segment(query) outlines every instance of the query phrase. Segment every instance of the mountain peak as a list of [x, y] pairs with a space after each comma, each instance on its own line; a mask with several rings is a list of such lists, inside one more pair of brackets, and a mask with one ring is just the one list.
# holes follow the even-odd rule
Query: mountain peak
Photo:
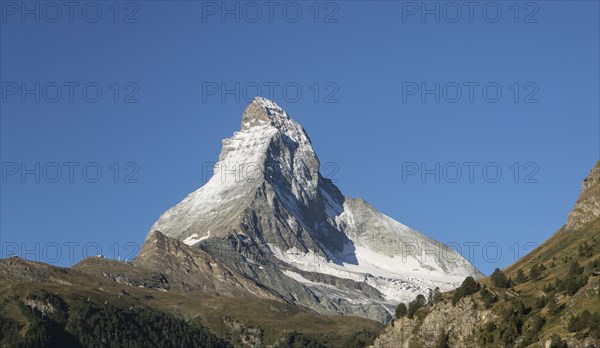
[[[446, 291], [460, 285], [466, 276], [480, 277], [480, 273], [465, 259], [453, 250], [379, 212], [364, 201], [345, 197], [331, 181], [325, 180], [319, 171], [320, 162], [303, 127], [273, 101], [258, 96], [243, 110], [242, 129], [223, 141], [223, 147], [212, 178], [174, 207], [162, 214], [151, 230], [160, 230], [164, 235], [196, 248], [200, 248], [215, 258], [262, 284], [269, 284], [269, 288], [288, 300], [324, 313], [351, 313], [382, 321], [389, 320], [395, 304], [408, 301], [418, 293], [425, 293], [437, 287]], [[429, 250], [443, 250], [443, 255], [453, 257], [424, 257], [419, 250], [407, 255], [405, 247], [407, 243]], [[158, 234], [151, 232], [148, 244]], [[267, 267], [275, 272], [263, 272]]]
[[262, 97], [255, 97], [246, 108], [243, 113], [241, 129], [244, 130], [257, 126], [261, 126], [269, 124], [278, 128], [282, 126], [285, 122], [290, 120], [290, 118], [282, 108], [273, 101]]

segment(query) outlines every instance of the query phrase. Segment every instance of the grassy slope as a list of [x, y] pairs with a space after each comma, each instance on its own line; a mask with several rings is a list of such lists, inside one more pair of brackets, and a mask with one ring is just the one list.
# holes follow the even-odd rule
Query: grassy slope
[[[550, 284], [554, 284], [557, 279], [563, 280], [569, 276], [570, 265], [574, 261], [578, 262], [589, 273], [590, 264], [600, 256], [600, 219], [596, 219], [576, 231], [569, 232], [562, 228], [540, 246], [524, 257], [504, 270], [505, 274], [514, 280], [518, 271], [522, 270], [527, 277], [527, 281], [521, 284], [516, 284], [512, 287], [519, 295], [526, 304], [533, 305], [538, 296], [547, 295], [543, 290]], [[543, 328], [543, 332], [549, 336], [556, 333], [562, 337], [576, 336], [566, 330], [568, 318], [572, 315], [577, 315], [586, 309], [592, 313], [600, 313], [600, 297], [591, 290], [598, 287], [600, 283], [600, 277], [590, 275], [587, 285], [581, 289], [573, 296], [557, 296], [559, 303], [564, 305], [564, 310], [556, 315], [548, 315], [546, 324]], [[529, 280], [529, 272], [533, 266], [543, 264], [547, 269], [542, 274], [542, 279], [535, 281]], [[592, 248], [592, 256], [580, 256], [578, 248], [585, 242]]]

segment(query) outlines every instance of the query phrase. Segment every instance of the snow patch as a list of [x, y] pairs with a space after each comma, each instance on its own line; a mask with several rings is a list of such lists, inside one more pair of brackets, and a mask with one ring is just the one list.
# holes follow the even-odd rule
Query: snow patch
[[191, 246], [203, 240], [205, 240], [209, 238], [210, 236], [210, 231], [208, 231], [208, 235], [207, 236], [203, 236], [199, 238], [198, 239], [198, 234], [195, 233], [183, 240], [183, 244], [184, 243], [188, 245]]

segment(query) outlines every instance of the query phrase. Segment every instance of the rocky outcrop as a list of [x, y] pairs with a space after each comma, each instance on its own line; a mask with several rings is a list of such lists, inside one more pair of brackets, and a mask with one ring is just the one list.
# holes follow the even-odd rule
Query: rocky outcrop
[[436, 347], [442, 335], [447, 334], [449, 347], [478, 347], [472, 336], [476, 332], [484, 328], [487, 323], [493, 320], [494, 316], [490, 310], [484, 309], [482, 304], [477, 298], [462, 298], [454, 307], [449, 301], [437, 303], [430, 308], [424, 319], [420, 320], [416, 318], [410, 319], [406, 317], [397, 320], [382, 333], [375, 341], [373, 347], [380, 348], [396, 347], [401, 348], [424, 347]]
[[582, 184], [581, 192], [577, 200], [574, 208], [570, 213], [565, 227], [569, 231], [573, 231], [578, 229], [585, 224], [596, 219], [600, 216], [600, 160], [599, 160], [589, 174], [584, 180]]
[[227, 316], [223, 318], [223, 322], [228, 329], [228, 341], [233, 343], [236, 347], [240, 347], [259, 348], [264, 347], [263, 340], [264, 330], [254, 327], [250, 327], [236, 320], [231, 319], [231, 318]]

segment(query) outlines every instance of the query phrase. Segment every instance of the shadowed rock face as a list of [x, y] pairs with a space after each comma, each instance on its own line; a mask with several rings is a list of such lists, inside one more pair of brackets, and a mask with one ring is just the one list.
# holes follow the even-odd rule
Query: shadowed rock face
[[[241, 130], [222, 142], [223, 146], [213, 177], [204, 185], [161, 216], [151, 229], [195, 248], [201, 249], [215, 259], [276, 293], [286, 300], [325, 313], [355, 314], [385, 322], [391, 318], [390, 313], [397, 303], [408, 300], [435, 287], [448, 290], [459, 285], [466, 276], [482, 276], [471, 264], [452, 250], [422, 234], [382, 214], [363, 200], [344, 197], [337, 187], [319, 173], [320, 162], [304, 129], [273, 101], [257, 97], [243, 112]], [[166, 254], [174, 251], [167, 247]], [[198, 269], [202, 273], [212, 270]]]

